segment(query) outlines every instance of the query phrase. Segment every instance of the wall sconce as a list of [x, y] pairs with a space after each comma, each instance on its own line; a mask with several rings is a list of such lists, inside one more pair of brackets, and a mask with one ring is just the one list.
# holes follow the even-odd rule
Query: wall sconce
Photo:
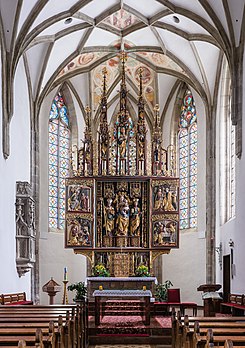
[[219, 261], [220, 270], [222, 270], [222, 263], [223, 259], [222, 261], [223, 253], [222, 248], [222, 244], [221, 241], [218, 247], [215, 247], [215, 251], [218, 253], [218, 263]]
[[231, 238], [229, 241], [229, 247], [232, 248], [234, 247], [234, 242]]

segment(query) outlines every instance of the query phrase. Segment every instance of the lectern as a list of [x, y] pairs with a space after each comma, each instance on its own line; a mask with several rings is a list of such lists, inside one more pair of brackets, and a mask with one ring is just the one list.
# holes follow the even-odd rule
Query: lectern
[[220, 295], [215, 291], [218, 291], [221, 287], [221, 285], [219, 284], [202, 284], [204, 285], [200, 285], [197, 289], [197, 291], [203, 291], [203, 293], [202, 297], [204, 301], [204, 316], [215, 316], [215, 314], [217, 310], [217, 306], [219, 303], [221, 299]]

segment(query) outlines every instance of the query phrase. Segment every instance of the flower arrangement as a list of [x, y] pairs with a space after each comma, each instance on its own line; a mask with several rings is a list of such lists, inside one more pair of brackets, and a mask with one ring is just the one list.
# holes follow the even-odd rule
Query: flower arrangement
[[76, 293], [75, 296], [74, 301], [80, 301], [85, 299], [87, 292], [87, 287], [86, 287], [84, 282], [79, 282], [72, 284], [67, 287], [67, 289], [70, 291], [74, 291], [75, 289]]
[[156, 297], [159, 302], [165, 302], [167, 301], [167, 297], [168, 289], [172, 286], [173, 286], [172, 282], [170, 280], [166, 280], [163, 284], [158, 284], [156, 287], [155, 297]]
[[138, 266], [135, 271], [135, 275], [141, 277], [149, 277], [150, 275], [149, 270], [148, 272], [148, 267], [142, 264]]
[[103, 277], [109, 277], [110, 275], [109, 271], [106, 268], [103, 264], [97, 264], [93, 269], [93, 274], [94, 276]]

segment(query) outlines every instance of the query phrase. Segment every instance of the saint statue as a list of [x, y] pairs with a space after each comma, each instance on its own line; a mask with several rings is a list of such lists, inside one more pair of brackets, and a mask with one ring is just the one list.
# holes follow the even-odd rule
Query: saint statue
[[107, 200], [107, 206], [104, 206], [104, 226], [106, 231], [106, 235], [109, 236], [111, 236], [114, 229], [115, 221], [115, 210], [113, 206], [112, 205], [112, 200], [113, 199], [109, 198]]
[[117, 235], [120, 236], [126, 236], [128, 235], [129, 223], [129, 207], [128, 200], [123, 196], [125, 195], [121, 194], [118, 206], [118, 215], [116, 221], [117, 231]]
[[80, 201], [81, 200], [80, 204], [81, 206], [81, 210], [86, 211], [88, 211], [89, 206], [88, 205], [89, 201], [88, 203], [88, 196], [84, 194], [86, 193], [82, 192], [81, 197]]
[[126, 151], [127, 137], [126, 132], [124, 127], [120, 129], [120, 135], [118, 139], [119, 150], [120, 158], [121, 159], [122, 159], [126, 157]]
[[174, 211], [175, 209], [172, 203], [172, 195], [171, 191], [167, 188], [166, 189], [166, 196], [164, 202], [164, 210], [169, 211]]
[[163, 205], [164, 195], [162, 191], [161, 187], [159, 187], [155, 195], [154, 204], [154, 209], [159, 210], [159, 209], [163, 209]]
[[78, 234], [79, 236], [78, 229], [78, 225], [74, 223], [71, 225], [70, 232], [69, 238], [70, 236], [68, 243], [71, 245], [77, 245], [78, 243]]
[[138, 206], [138, 201], [139, 201], [136, 197], [133, 201], [133, 207], [131, 208], [130, 215], [131, 216], [130, 221], [130, 235], [133, 236], [139, 236], [140, 232], [139, 228], [140, 226], [140, 216], [141, 214], [140, 209]]

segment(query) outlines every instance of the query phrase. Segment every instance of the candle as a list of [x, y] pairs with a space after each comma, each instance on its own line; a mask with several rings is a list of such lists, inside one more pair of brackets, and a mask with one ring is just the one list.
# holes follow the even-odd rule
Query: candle
[[64, 267], [64, 280], [67, 281], [68, 280], [67, 275], [67, 267]]

